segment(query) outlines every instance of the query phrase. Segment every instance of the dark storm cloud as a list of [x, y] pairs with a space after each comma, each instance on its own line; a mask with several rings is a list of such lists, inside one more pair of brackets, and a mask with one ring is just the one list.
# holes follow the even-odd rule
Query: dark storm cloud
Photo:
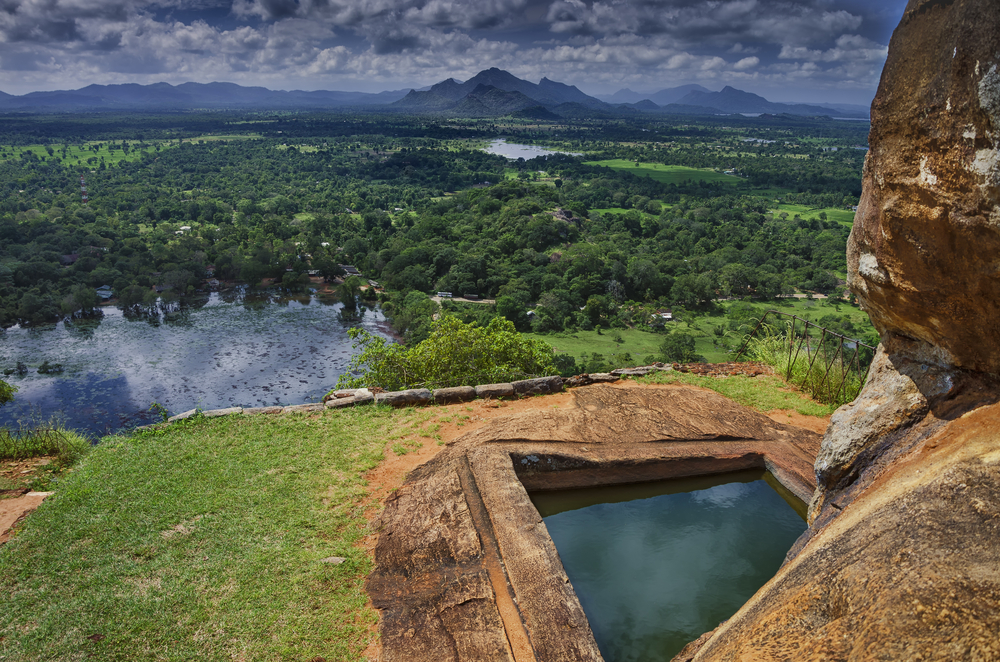
[[[901, 14], [905, 0], [875, 3], [862, 0], [161, 0], [0, 0], [0, 90], [24, 92], [26, 87], [64, 87], [73, 82], [152, 82], [165, 72], [172, 81], [216, 79], [269, 86], [356, 89], [429, 84], [450, 76], [465, 78], [494, 65], [535, 81], [542, 76], [577, 84], [592, 92], [625, 86], [650, 90], [694, 81], [716, 89], [727, 83], [746, 90], [811, 90], [861, 98], [872, 93], [884, 60], [889, 33]], [[29, 63], [36, 69], [29, 77], [18, 75]]]

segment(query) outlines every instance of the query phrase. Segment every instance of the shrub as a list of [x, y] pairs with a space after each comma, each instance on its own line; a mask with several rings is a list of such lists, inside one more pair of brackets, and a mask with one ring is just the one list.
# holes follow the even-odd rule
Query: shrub
[[513, 324], [505, 318], [493, 318], [485, 328], [473, 323], [465, 324], [453, 316], [445, 316], [433, 323], [432, 331], [427, 339], [410, 348], [394, 343], [357, 328], [349, 330], [353, 348], [362, 350], [352, 358], [348, 372], [340, 377], [337, 387], [346, 388], [375, 386], [390, 390], [419, 387], [434, 388], [502, 382], [556, 373], [551, 346], [543, 342], [525, 338], [516, 332]]

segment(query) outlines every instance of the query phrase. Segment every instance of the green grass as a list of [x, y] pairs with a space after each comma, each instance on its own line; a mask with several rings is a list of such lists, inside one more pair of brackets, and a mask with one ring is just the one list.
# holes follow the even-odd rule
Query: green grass
[[585, 162], [586, 165], [592, 165], [608, 167], [617, 171], [626, 171], [641, 177], [650, 177], [659, 182], [677, 184], [687, 180], [730, 183], [735, 184], [744, 181], [737, 177], [721, 173], [708, 169], [698, 169], [681, 166], [650, 163], [638, 163], [622, 159], [605, 160]]
[[[48, 155], [45, 145], [11, 146], [7, 145], [0, 146], [0, 160], [20, 159], [22, 153], [30, 152], [49, 161], [56, 161], [68, 166], [79, 165], [96, 168], [103, 159], [107, 167], [123, 161], [136, 161], [142, 158], [142, 153], [154, 153], [158, 144], [161, 150], [170, 147], [171, 143], [147, 143], [141, 147], [137, 141], [128, 141], [130, 150], [127, 154], [120, 149], [121, 142], [117, 141], [114, 150], [110, 149], [108, 142], [77, 144], [55, 144], [49, 145], [53, 150], [53, 155]], [[62, 156], [64, 146], [66, 150], [66, 157]]]
[[[540, 340], [554, 347], [557, 353], [569, 354], [579, 361], [583, 353], [600, 353], [607, 359], [613, 354], [617, 355], [628, 352], [632, 355], [636, 365], [640, 364], [645, 356], [658, 353], [658, 347], [663, 341], [663, 336], [654, 333], [633, 329], [602, 329], [600, 336], [596, 330], [543, 334], [529, 333], [521, 334], [528, 338]], [[619, 334], [623, 342], [618, 344], [615, 339]]]
[[[362, 474], [381, 460], [385, 433], [393, 427], [397, 412], [373, 407], [308, 417], [304, 415], [197, 418], [159, 430], [106, 439], [58, 483], [56, 494], [44, 503], [0, 553], [0, 658], [5, 661], [94, 659], [109, 660], [229, 660], [356, 660], [374, 635], [377, 614], [367, 606], [362, 584], [371, 567], [367, 554], [355, 546], [366, 529], [362, 501], [367, 492]], [[341, 566], [319, 562], [332, 555], [348, 559]]]
[[22, 433], [12, 432], [6, 429], [0, 429], [0, 460], [16, 460], [44, 456], [56, 456], [62, 463], [69, 464], [86, 454], [90, 447], [89, 442], [83, 437], [72, 431], [55, 428], [26, 431]]
[[787, 384], [777, 377], [761, 376], [754, 377], [738, 376], [715, 377], [711, 376], [701, 376], [678, 372], [661, 372], [636, 380], [644, 384], [684, 384], [708, 388], [745, 406], [764, 412], [780, 409], [791, 409], [803, 415], [823, 417], [831, 414], [836, 407], [817, 402], [800, 392], [789, 389]]
[[784, 211], [794, 218], [794, 214], [799, 214], [802, 218], [808, 220], [815, 219], [819, 219], [819, 214], [825, 212], [828, 220], [837, 222], [844, 226], [851, 227], [856, 213], [848, 209], [836, 208], [820, 208], [794, 204], [775, 204], [772, 209], [773, 213], [777, 214]]

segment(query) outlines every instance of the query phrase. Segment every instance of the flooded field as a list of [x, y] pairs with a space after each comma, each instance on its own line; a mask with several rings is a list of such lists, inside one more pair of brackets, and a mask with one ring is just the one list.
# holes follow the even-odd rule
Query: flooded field
[[[10, 369], [21, 361], [29, 370], [25, 376], [13, 374], [2, 378], [19, 389], [14, 401], [0, 408], [0, 427], [56, 420], [94, 436], [158, 420], [148, 408], [156, 401], [174, 414], [194, 408], [210, 409], [237, 406], [285, 405], [319, 401], [346, 369], [352, 352], [347, 330], [356, 324], [388, 338], [389, 327], [380, 312], [368, 310], [359, 322], [341, 319], [341, 304], [308, 295], [292, 298], [263, 294], [248, 294], [238, 290], [223, 294], [215, 293], [187, 303], [181, 310], [152, 318], [127, 319], [118, 308], [104, 307], [104, 317], [25, 329], [16, 327], [0, 332], [0, 369]], [[62, 365], [62, 374], [39, 374], [36, 369], [45, 362]]]

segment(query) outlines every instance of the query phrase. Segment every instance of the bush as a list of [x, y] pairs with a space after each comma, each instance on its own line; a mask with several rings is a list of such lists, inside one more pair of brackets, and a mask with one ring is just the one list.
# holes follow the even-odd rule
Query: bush
[[349, 330], [353, 348], [361, 350], [351, 360], [349, 371], [340, 377], [337, 387], [352, 388], [375, 386], [390, 390], [420, 387], [432, 388], [493, 383], [556, 374], [551, 347], [544, 342], [527, 339], [517, 333], [509, 320], [500, 317], [492, 319], [486, 327], [463, 323], [453, 316], [445, 316], [433, 323], [432, 331], [427, 339], [410, 348], [394, 343], [357, 328]]
[[13, 400], [14, 394], [18, 389], [2, 380], [0, 380], [0, 406], [12, 400]]

